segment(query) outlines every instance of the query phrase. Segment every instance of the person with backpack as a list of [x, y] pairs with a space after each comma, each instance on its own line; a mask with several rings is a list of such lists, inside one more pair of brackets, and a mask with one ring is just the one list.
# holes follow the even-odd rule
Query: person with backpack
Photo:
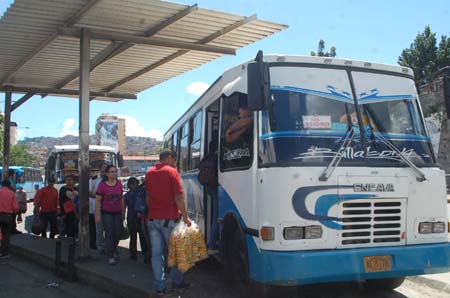
[[218, 246], [218, 227], [217, 223], [218, 213], [218, 144], [217, 137], [211, 140], [209, 147], [209, 153], [200, 161], [199, 168], [198, 181], [204, 186], [206, 193], [210, 195], [211, 199], [212, 212], [211, 213], [211, 227], [207, 245], [211, 254], [217, 252]]
[[144, 187], [140, 185], [138, 179], [134, 177], [129, 177], [127, 184], [129, 191], [125, 195], [125, 204], [127, 211], [127, 225], [130, 236], [129, 246], [130, 258], [133, 260], [137, 260], [137, 236], [139, 233], [139, 239], [144, 260], [145, 263], [149, 263], [149, 249], [148, 240], [145, 234], [145, 227], [147, 223], [146, 215], [147, 211], [146, 194]]

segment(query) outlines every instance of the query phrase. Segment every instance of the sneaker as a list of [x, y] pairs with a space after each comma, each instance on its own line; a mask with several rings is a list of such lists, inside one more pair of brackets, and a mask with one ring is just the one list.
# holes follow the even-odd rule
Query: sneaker
[[108, 264], [113, 266], [116, 265], [116, 260], [113, 258], [109, 258], [108, 260]]
[[175, 284], [175, 282], [172, 286], [173, 289], [184, 289], [189, 287], [191, 285], [189, 284], [184, 281], [183, 282], [179, 284]]
[[166, 291], [165, 289], [161, 290], [157, 290], [156, 292], [156, 295], [160, 297], [165, 295]]

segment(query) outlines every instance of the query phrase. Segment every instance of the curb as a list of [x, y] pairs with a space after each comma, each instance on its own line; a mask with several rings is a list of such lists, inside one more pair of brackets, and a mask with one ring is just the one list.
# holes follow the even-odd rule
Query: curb
[[432, 288], [436, 290], [442, 291], [450, 294], [450, 284], [440, 281], [425, 277], [421, 276], [411, 276], [406, 279], [417, 284], [424, 285]]
[[[152, 294], [143, 290], [107, 277], [85, 268], [78, 263], [75, 262], [76, 278], [80, 283], [89, 285], [93, 287], [98, 288], [116, 297], [132, 298], [147, 298], [152, 297]], [[27, 249], [18, 245], [11, 244], [11, 253], [14, 255], [25, 258], [39, 265], [52, 271], [54, 270], [55, 266], [53, 257]]]

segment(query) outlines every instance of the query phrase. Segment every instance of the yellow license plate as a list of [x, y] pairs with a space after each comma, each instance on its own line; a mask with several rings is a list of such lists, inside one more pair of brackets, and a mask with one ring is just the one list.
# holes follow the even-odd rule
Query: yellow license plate
[[364, 267], [364, 271], [367, 272], [380, 272], [391, 271], [392, 269], [391, 260], [391, 256], [387, 255], [389, 256], [367, 256], [363, 257]]

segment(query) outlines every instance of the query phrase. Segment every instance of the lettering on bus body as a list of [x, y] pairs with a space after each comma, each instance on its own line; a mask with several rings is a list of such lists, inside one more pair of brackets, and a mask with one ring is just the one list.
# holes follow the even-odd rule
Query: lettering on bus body
[[395, 192], [394, 185], [391, 183], [355, 183], [354, 185], [353, 183], [353, 188], [354, 192]]

